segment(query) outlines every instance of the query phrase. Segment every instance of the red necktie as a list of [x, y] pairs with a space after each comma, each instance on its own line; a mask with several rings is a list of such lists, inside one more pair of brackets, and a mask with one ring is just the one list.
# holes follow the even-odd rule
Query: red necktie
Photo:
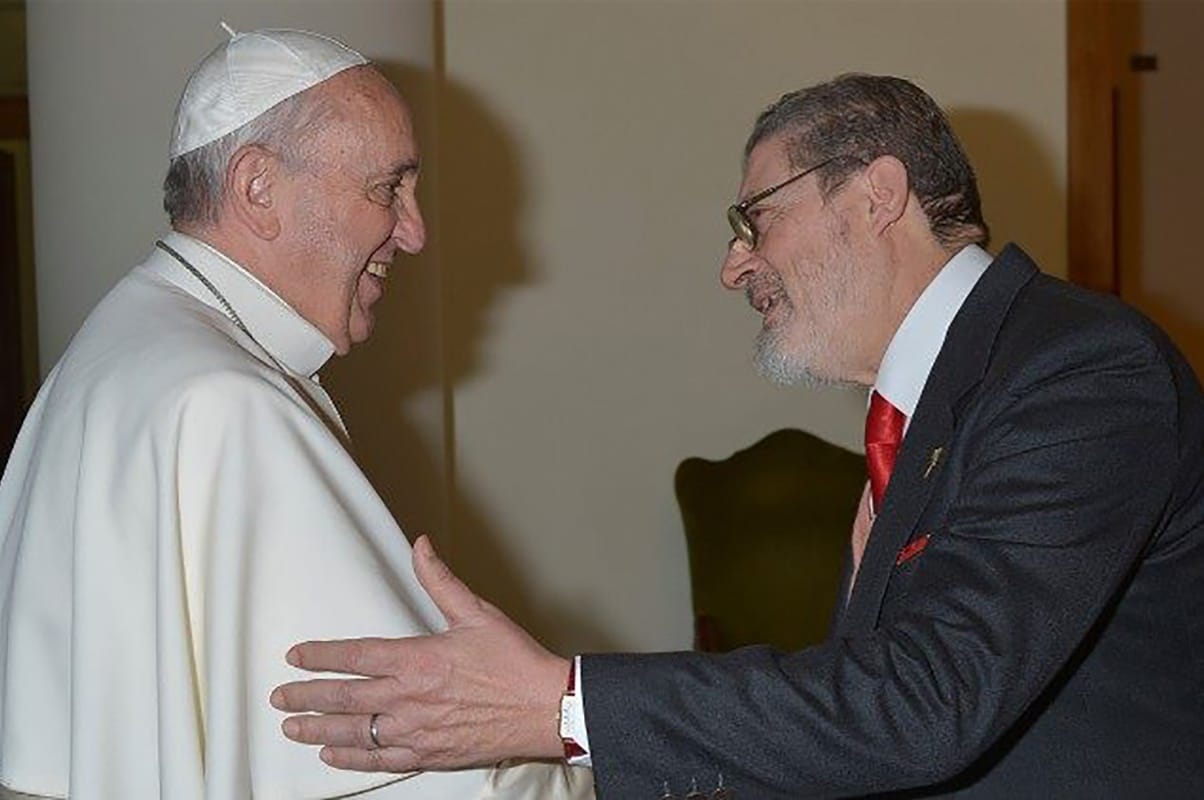
[[906, 415], [874, 390], [871, 397], [865, 428], [865, 445], [867, 468], [874, 514], [881, 510], [883, 497], [893, 469], [906, 422]]

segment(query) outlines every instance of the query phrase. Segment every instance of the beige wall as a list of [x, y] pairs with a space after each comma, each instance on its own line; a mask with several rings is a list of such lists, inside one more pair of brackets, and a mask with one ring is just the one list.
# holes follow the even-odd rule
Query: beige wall
[[[739, 181], [739, 152], [755, 114], [779, 94], [847, 70], [893, 72], [915, 79], [948, 107], [980, 171], [987, 210], [999, 242], [1019, 238], [1056, 273], [1064, 272], [1065, 59], [1063, 2], [928, 0], [924, 2], [487, 2], [448, 0], [445, 7], [446, 83], [458, 101], [440, 117], [445, 171], [464, 158], [481, 172], [442, 190], [449, 343], [473, 357], [453, 374], [457, 492], [454, 558], [476, 584], [567, 650], [608, 646], [642, 649], [687, 647], [691, 634], [685, 549], [672, 490], [673, 468], [687, 455], [721, 457], [779, 427], [797, 426], [856, 449], [864, 400], [853, 392], [773, 389], [755, 375], [748, 356], [758, 322], [742, 300], [721, 290], [716, 271], [728, 234], [723, 215]], [[462, 147], [476, 136], [490, 139], [503, 163], [490, 164]], [[487, 133], [459, 134], [461, 104], [488, 121]]]

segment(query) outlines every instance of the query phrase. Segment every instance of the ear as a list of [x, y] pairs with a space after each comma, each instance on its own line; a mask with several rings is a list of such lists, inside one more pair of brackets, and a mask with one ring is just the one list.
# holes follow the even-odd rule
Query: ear
[[234, 218], [258, 238], [272, 241], [279, 235], [281, 228], [278, 197], [274, 196], [280, 192], [281, 166], [279, 158], [269, 150], [259, 145], [245, 145], [235, 152], [228, 162], [225, 178], [225, 192], [228, 209]]
[[902, 217], [909, 200], [910, 190], [907, 170], [904, 164], [893, 156], [880, 156], [868, 165], [862, 174], [868, 189], [869, 209], [869, 219], [872, 231], [876, 234], [881, 234]]

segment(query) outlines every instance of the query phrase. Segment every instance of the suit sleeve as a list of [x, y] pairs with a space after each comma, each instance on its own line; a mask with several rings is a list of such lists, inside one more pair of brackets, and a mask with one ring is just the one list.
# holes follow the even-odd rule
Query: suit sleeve
[[956, 775], [998, 741], [1056, 678], [1123, 588], [1168, 501], [1176, 456], [1177, 393], [1164, 356], [1147, 337], [1102, 326], [1043, 346], [1030, 359], [975, 395], [956, 435], [964, 446], [944, 494], [953, 499], [935, 520], [924, 556], [908, 566], [906, 601], [886, 604], [876, 628], [864, 637], [837, 639], [794, 654], [754, 647], [715, 657], [696, 653], [584, 657], [582, 682], [599, 797], [657, 797], [665, 782], [679, 789], [693, 780], [713, 786], [719, 775], [742, 796], [794, 798], [851, 796], [931, 784]]

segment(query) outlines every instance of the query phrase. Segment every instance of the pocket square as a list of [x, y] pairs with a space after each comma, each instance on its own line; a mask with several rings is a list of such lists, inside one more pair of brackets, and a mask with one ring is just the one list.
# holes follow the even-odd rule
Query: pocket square
[[899, 551], [895, 564], [897, 566], [901, 565], [915, 557], [925, 549], [932, 534], [925, 534], [920, 537], [910, 542]]

